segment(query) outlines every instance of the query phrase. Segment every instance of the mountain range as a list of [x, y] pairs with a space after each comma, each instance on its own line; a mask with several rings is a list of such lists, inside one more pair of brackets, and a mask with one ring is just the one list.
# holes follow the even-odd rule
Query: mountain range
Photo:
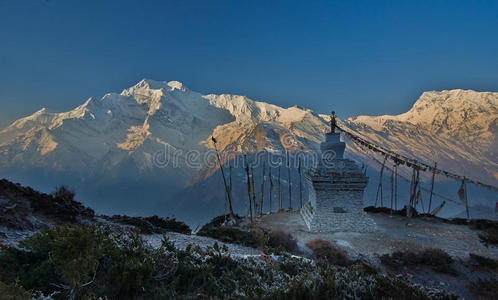
[[[99, 99], [91, 98], [71, 111], [60, 113], [51, 112], [44, 108], [27, 117], [19, 119], [0, 132], [0, 169], [5, 176], [45, 190], [62, 183], [76, 188], [83, 202], [106, 213], [148, 214], [152, 212], [162, 214], [181, 214], [190, 211], [212, 216], [223, 209], [224, 190], [214, 147], [221, 153], [220, 160], [228, 172], [228, 161], [233, 167], [234, 200], [240, 213], [244, 213], [247, 191], [243, 154], [247, 154], [250, 161], [256, 161], [258, 152], [279, 157], [283, 163], [281, 180], [283, 184], [282, 194], [284, 199], [287, 183], [284, 154], [317, 153], [320, 144], [329, 128], [329, 117], [298, 106], [284, 108], [238, 95], [205, 95], [190, 90], [179, 82], [144, 79], [119, 93], [109, 93]], [[378, 145], [431, 164], [437, 161], [438, 167], [493, 185], [498, 185], [498, 146], [496, 138], [498, 121], [498, 93], [462, 90], [424, 92], [408, 112], [394, 116], [360, 116], [341, 120], [340, 124]], [[343, 138], [347, 144], [346, 155], [359, 163], [370, 164], [369, 174], [373, 179], [378, 176], [379, 165], [371, 160], [348, 137]], [[298, 193], [294, 163], [292, 175], [294, 202]], [[254, 167], [255, 179], [262, 178], [262, 164]], [[278, 169], [273, 169], [272, 178], [276, 178]], [[425, 174], [423, 178], [429, 179], [431, 174]]]

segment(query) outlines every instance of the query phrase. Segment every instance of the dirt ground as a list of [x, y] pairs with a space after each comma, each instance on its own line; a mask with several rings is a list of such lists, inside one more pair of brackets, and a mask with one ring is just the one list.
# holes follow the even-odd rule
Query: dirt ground
[[487, 248], [480, 241], [478, 235], [480, 231], [472, 230], [468, 226], [443, 223], [435, 219], [425, 218], [419, 218], [409, 219], [405, 217], [395, 215], [391, 216], [383, 213], [368, 213], [377, 225], [376, 231], [369, 233], [344, 232], [316, 233], [309, 232], [298, 212], [283, 212], [264, 216], [256, 220], [259, 226], [269, 230], [280, 230], [290, 233], [302, 245], [311, 240], [317, 238], [325, 239], [335, 243], [342, 248], [352, 257], [367, 257], [374, 260], [380, 255], [393, 252], [397, 250], [415, 250], [427, 247], [439, 248], [445, 251], [454, 258], [468, 258], [469, 252], [498, 260], [498, 248], [491, 246]]
[[382, 213], [368, 213], [377, 225], [375, 232], [366, 233], [346, 232], [316, 233], [309, 232], [298, 212], [283, 212], [270, 215], [265, 215], [256, 219], [256, 224], [268, 230], [281, 230], [291, 234], [297, 240], [298, 244], [303, 251], [311, 252], [305, 245], [309, 241], [316, 238], [328, 240], [344, 249], [351, 259], [364, 258], [383, 270], [387, 270], [380, 262], [380, 255], [400, 251], [409, 250], [413, 252], [428, 247], [443, 249], [458, 262], [454, 264], [458, 271], [458, 276], [439, 273], [424, 266], [411, 266], [400, 273], [414, 282], [425, 286], [441, 288], [464, 299], [485, 299], [469, 290], [469, 282], [480, 278], [487, 279], [493, 278], [497, 274], [491, 274], [470, 269], [464, 264], [469, 258], [469, 253], [491, 258], [498, 259], [498, 248], [492, 246], [488, 248], [483, 245], [478, 237], [479, 231], [473, 230], [465, 225], [448, 224], [434, 219], [424, 217], [411, 219], [401, 216]]

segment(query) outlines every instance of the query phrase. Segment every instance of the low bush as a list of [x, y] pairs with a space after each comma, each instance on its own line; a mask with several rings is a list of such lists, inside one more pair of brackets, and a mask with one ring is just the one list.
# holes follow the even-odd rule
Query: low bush
[[[56, 291], [60, 294], [56, 298], [64, 299], [71, 296], [76, 299], [94, 297], [101, 295], [111, 295], [117, 299], [134, 299], [138, 295], [143, 293], [142, 289], [155, 273], [155, 262], [158, 257], [148, 250], [138, 235], [130, 234], [119, 236], [113, 236], [95, 227], [60, 227], [54, 230], [48, 230], [27, 239], [20, 244], [21, 248], [3, 248], [0, 253], [0, 260], [3, 270], [0, 274], [0, 280], [8, 284], [13, 284], [18, 280], [24, 289], [41, 291], [46, 294]], [[114, 239], [120, 240], [116, 244]]]
[[168, 232], [176, 232], [184, 234], [191, 234], [191, 229], [184, 223], [175, 219], [166, 218], [162, 218], [157, 216], [147, 217], [132, 217], [124, 215], [115, 215], [111, 217], [102, 216], [110, 221], [126, 225], [129, 225], [137, 228], [140, 233], [145, 234], [162, 234]]
[[265, 232], [258, 228], [248, 229], [239, 227], [235, 224], [240, 223], [241, 219], [238, 215], [233, 216], [232, 224], [224, 222], [229, 219], [229, 215], [222, 215], [212, 219], [209, 223], [205, 224], [197, 233], [197, 235], [214, 238], [223, 242], [238, 244], [249, 247], [258, 248], [263, 248], [266, 242], [267, 237]]
[[295, 239], [293, 238], [291, 234], [285, 232], [280, 230], [276, 230], [274, 231], [270, 231], [268, 235], [268, 239], [266, 247], [268, 252], [280, 253], [284, 251], [290, 253], [296, 254], [298, 249], [297, 243]]
[[27, 300], [31, 299], [32, 293], [28, 291], [27, 291], [22, 287], [17, 285], [17, 283], [12, 284], [8, 285], [0, 281], [0, 291], [1, 299], [8, 300]]
[[476, 254], [470, 253], [469, 256], [469, 260], [472, 265], [480, 270], [487, 271], [491, 271], [493, 270], [498, 271], [498, 260], [481, 256]]
[[344, 266], [350, 265], [351, 263], [346, 254], [341, 248], [332, 246], [331, 242], [321, 239], [317, 238], [305, 244], [311, 249], [313, 253], [313, 257], [317, 260], [322, 260], [333, 265]]
[[39, 291], [56, 299], [170, 299], [224, 299], [228, 298], [243, 299], [301, 299], [352, 298], [370, 299], [393, 298], [428, 299], [432, 297], [440, 299], [451, 299], [445, 293], [438, 291], [429, 291], [400, 278], [380, 275], [355, 265], [349, 268], [338, 269], [329, 264], [312, 264], [309, 260], [282, 255], [276, 260], [267, 261], [257, 258], [235, 259], [227, 255], [227, 250], [216, 246], [203, 250], [199, 247], [187, 247], [185, 251], [177, 249], [167, 239], [163, 239], [161, 247], [153, 249], [135, 233], [112, 233], [96, 227], [60, 227], [37, 234], [23, 241], [18, 248], [1, 248], [0, 253], [0, 264], [2, 268], [0, 275], [0, 295], [22, 299], [33, 291]]
[[453, 263], [453, 259], [447, 253], [440, 249], [436, 248], [426, 248], [425, 250], [421, 252], [422, 257], [421, 259], [421, 263], [428, 265], [435, 266]]
[[204, 227], [200, 229], [197, 235], [209, 237], [214, 238], [223, 242], [232, 243], [243, 245], [249, 247], [257, 248], [261, 247], [263, 242], [253, 235], [251, 231], [245, 230], [235, 227], [228, 225], [225, 225], [217, 227]]
[[[393, 209], [393, 210], [387, 207], [381, 207], [369, 206], [362, 209], [366, 212], [375, 213], [393, 214], [394, 215], [402, 216], [406, 217], [407, 213], [407, 206], [404, 206], [402, 209], [398, 210]], [[420, 214], [416, 209], [412, 207], [411, 211], [412, 217], [424, 216], [423, 215], [425, 214]]]
[[498, 222], [496, 221], [481, 219], [474, 219], [470, 221], [469, 225], [470, 229], [479, 230], [485, 233], [478, 235], [482, 243], [487, 247], [490, 245], [498, 246]]
[[458, 274], [453, 265], [453, 260], [447, 253], [440, 249], [432, 248], [427, 248], [422, 251], [418, 252], [405, 251], [407, 252], [395, 251], [391, 255], [385, 254], [380, 257], [381, 263], [390, 268], [399, 271], [405, 266], [429, 266], [435, 271], [452, 275], [456, 275]]
[[70, 189], [64, 185], [60, 185], [62, 186], [58, 186], [56, 189], [52, 194], [53, 197], [58, 200], [67, 201], [74, 201], [74, 198], [76, 194], [75, 191]]
[[185, 234], [191, 234], [191, 230], [190, 227], [183, 222], [179, 221], [174, 218], [162, 218], [155, 215], [153, 216], [144, 218], [145, 221], [147, 221], [157, 228], [163, 229], [166, 231], [175, 232]]
[[[224, 215], [221, 215], [214, 218], [209, 222], [202, 227], [218, 227], [225, 224], [225, 222], [229, 221], [230, 219], [230, 215], [228, 214]], [[236, 223], [240, 222], [243, 219], [238, 215], [234, 215], [233, 217], [233, 221]]]
[[496, 299], [496, 298], [498, 294], [498, 281], [495, 277], [494, 279], [481, 279], [473, 280], [469, 281], [467, 285], [469, 289], [470, 290], [475, 294], [479, 296], [480, 299]]
[[[218, 216], [202, 227], [197, 233], [197, 235], [210, 237], [224, 242], [238, 244], [249, 247], [257, 248], [267, 253], [281, 254], [285, 252], [295, 254], [299, 254], [297, 243], [295, 239], [289, 234], [279, 230], [268, 232], [259, 227], [245, 228], [236, 225], [225, 224], [225, 217], [229, 216]], [[236, 224], [240, 221], [240, 217], [235, 216], [235, 224]]]
[[41, 197], [41, 198], [31, 202], [31, 206], [37, 211], [54, 218], [65, 223], [73, 223], [79, 219], [77, 218], [85, 218], [92, 219], [94, 216], [94, 210], [84, 206], [79, 202], [74, 200], [75, 192], [63, 185], [61, 185], [52, 193], [50, 198]]
[[453, 295], [449, 295], [441, 291], [424, 289], [419, 286], [415, 286], [403, 277], [391, 276], [385, 276], [376, 272], [371, 272], [370, 268], [364, 273], [364, 265], [360, 264], [355, 264], [348, 268], [337, 269], [336, 267], [326, 263], [320, 263], [315, 267], [318, 271], [312, 276], [303, 272], [293, 278], [287, 288], [272, 291], [263, 297], [263, 299], [366, 299], [458, 299]]

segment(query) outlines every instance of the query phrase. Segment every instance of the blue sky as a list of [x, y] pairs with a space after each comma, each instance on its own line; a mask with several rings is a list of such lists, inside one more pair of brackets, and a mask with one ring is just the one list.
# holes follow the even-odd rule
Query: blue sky
[[0, 0], [0, 126], [6, 126], [9, 122], [44, 107], [54, 111], [62, 111], [75, 107], [91, 96], [99, 97], [108, 92], [118, 92], [145, 77], [160, 80], [179, 80], [192, 90], [204, 93], [235, 93], [284, 106], [300, 105], [325, 114], [334, 109], [341, 118], [356, 115], [396, 114], [406, 111], [423, 91], [459, 88], [498, 92], [498, 1], [272, 1], [140, 1]]

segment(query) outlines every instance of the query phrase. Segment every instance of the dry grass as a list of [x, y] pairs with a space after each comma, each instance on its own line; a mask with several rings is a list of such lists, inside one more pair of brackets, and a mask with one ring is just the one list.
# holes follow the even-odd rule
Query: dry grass
[[469, 255], [469, 259], [466, 261], [466, 265], [471, 268], [475, 270], [486, 272], [489, 272], [498, 271], [498, 260], [497, 260], [490, 258], [481, 256], [476, 254], [470, 253]]
[[338, 247], [333, 245], [328, 241], [321, 239], [317, 238], [305, 244], [313, 251], [313, 255], [316, 260], [320, 260], [325, 261], [333, 265], [343, 266], [347, 266], [351, 264], [351, 262], [348, 258], [345, 251]]
[[444, 273], [457, 276], [458, 274], [453, 265], [453, 259], [447, 253], [440, 249], [434, 248], [427, 248], [422, 251], [418, 252], [404, 251], [406, 252], [396, 251], [391, 254], [392, 255], [386, 254], [381, 256], [380, 259], [382, 264], [394, 270], [400, 271], [405, 266], [426, 266], [431, 267], [435, 272]]
[[496, 299], [496, 298], [498, 294], [498, 280], [496, 279], [476, 279], [478, 280], [470, 281], [468, 283], [468, 288], [474, 293], [479, 296], [479, 299]]
[[269, 248], [278, 249], [286, 251], [290, 253], [296, 253], [298, 249], [297, 243], [295, 239], [290, 234], [283, 231], [277, 230], [269, 232], [269, 235], [267, 244]]

